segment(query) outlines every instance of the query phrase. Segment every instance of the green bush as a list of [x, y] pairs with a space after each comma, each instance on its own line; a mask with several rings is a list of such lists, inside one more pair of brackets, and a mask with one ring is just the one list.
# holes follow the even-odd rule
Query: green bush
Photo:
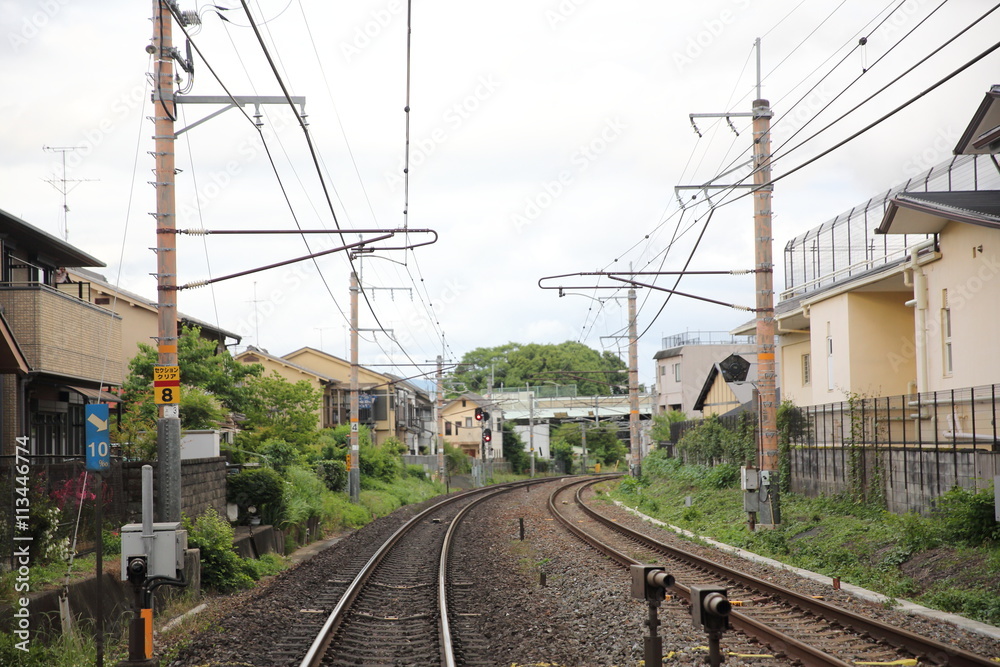
[[1000, 541], [1000, 524], [995, 519], [994, 492], [991, 488], [975, 492], [957, 487], [937, 498], [935, 513], [940, 519], [944, 540], [950, 542], [956, 542], [973, 546], [981, 545], [989, 541]]
[[317, 460], [315, 471], [317, 475], [324, 483], [329, 490], [334, 491], [342, 491], [346, 490], [348, 481], [348, 473], [346, 463], [344, 460], [331, 459]]
[[200, 549], [202, 584], [207, 588], [222, 592], [230, 592], [251, 586], [254, 580], [252, 575], [256, 571], [243, 560], [236, 552], [233, 545], [234, 531], [226, 519], [210, 508], [193, 522], [185, 516], [184, 527], [188, 532], [188, 542], [190, 547]]
[[292, 466], [297, 465], [301, 462], [301, 452], [299, 448], [281, 439], [273, 438], [265, 441], [260, 447], [259, 452], [263, 456], [270, 466], [274, 468], [277, 472], [282, 473], [288, 468]]
[[386, 482], [392, 482], [402, 476], [403, 466], [401, 454], [405, 449], [397, 439], [391, 438], [379, 446], [360, 446], [360, 474], [362, 478], [376, 479]]
[[695, 427], [689, 430], [680, 438], [677, 447], [689, 460], [699, 463], [729, 462], [738, 464], [755, 458], [755, 444], [751, 436], [746, 438], [746, 434], [739, 434], [726, 428], [716, 416], [711, 416]]
[[121, 553], [121, 537], [118, 531], [112, 531], [105, 529], [102, 532], [102, 547], [104, 555], [115, 555]]
[[331, 517], [331, 522], [327, 527], [332, 529], [343, 528], [358, 528], [363, 526], [371, 520], [371, 516], [367, 509], [361, 505], [352, 503], [346, 494], [340, 493], [328, 493], [323, 498], [323, 515]]
[[255, 506], [264, 523], [270, 525], [279, 525], [284, 513], [284, 482], [280, 474], [269, 468], [246, 469], [227, 478], [227, 501], [238, 505], [239, 509], [238, 523], [246, 523], [248, 519], [247, 507]]
[[733, 464], [718, 464], [708, 469], [705, 475], [704, 480], [705, 485], [711, 488], [718, 489], [722, 489], [733, 488], [737, 486], [740, 480], [740, 466]]
[[289, 468], [286, 472], [287, 483], [284, 488], [285, 492], [284, 501], [284, 514], [279, 524], [284, 528], [303, 524], [309, 520], [315, 518], [323, 520], [331, 517], [324, 516], [323, 508], [323, 495], [331, 493], [322, 480], [314, 472], [301, 468]]

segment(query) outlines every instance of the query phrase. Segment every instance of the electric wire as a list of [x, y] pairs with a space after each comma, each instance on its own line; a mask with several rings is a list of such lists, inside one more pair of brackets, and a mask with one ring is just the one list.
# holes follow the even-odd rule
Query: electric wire
[[[863, 130], [856, 134], [844, 141], [821, 154], [817, 156], [812, 160], [808, 162], [798, 166], [792, 171], [796, 171], [800, 169], [826, 154], [829, 152], [838, 148], [848, 141], [853, 140], [851, 139], [855, 138], [872, 127], [873, 127], [884, 120], [892, 115], [893, 115], [907, 106], [932, 90], [945, 81], [956, 75], [960, 72], [966, 68], [970, 66], [986, 55], [988, 55], [988, 51], [987, 53], [982, 54], [977, 58], [960, 68], [953, 73], [937, 84], [936, 84], [908, 102], [895, 110], [881, 119], [880, 119], [873, 124], [863, 129]], [[993, 12], [998, 7], [995, 7], [981, 17], [968, 26], [943, 45], [933, 52], [928, 56], [924, 58], [921, 62], [925, 61], [935, 53], [945, 46], [953, 41], [966, 32], [977, 23], [984, 19], [988, 14]], [[724, 199], [724, 201], [720, 202], [719, 206], [725, 205], [726, 204], [733, 203], [733, 202], [743, 198], [745, 196], [746, 196], [751, 193], [745, 193], [738, 196], [736, 196], [731, 199], [725, 200], [729, 195], [730, 194], [734, 191], [730, 190], [726, 195], [723, 199]], [[896, 46], [910, 35], [918, 27], [919, 27], [919, 23], [918, 26], [917, 26], [912, 29], [897, 42], [892, 48], [896, 48]], [[939, 9], [940, 9], [940, 4], [938, 7], [933, 10], [929, 16], [924, 18], [920, 23], [921, 25], [925, 21]], [[771, 183], [776, 182], [776, 181], [793, 172], [789, 172], [788, 174], [784, 174], [778, 178], [772, 179]], [[904, 73], [904, 76], [907, 72], [908, 73], [914, 69], [912, 67]], [[779, 158], [772, 157], [772, 163], [772, 165], [774, 161], [778, 159]], [[658, 317], [661, 312], [662, 314], [662, 308], [658, 312], [656, 317]], [[645, 334], [647, 330], [648, 332], [649, 326], [647, 326], [646, 330], [643, 331], [643, 334]], [[859, 105], [855, 107], [852, 111], [856, 110], [857, 108], [861, 106], [860, 103]], [[869, 96], [868, 100], [864, 100], [867, 102], [872, 98], [870, 97]], [[897, 77], [896, 81], [897, 80], [902, 77]], [[873, 67], [878, 61], [872, 65]], [[741, 180], [746, 180], [747, 176], [745, 178]], [[840, 121], [843, 117], [842, 115], [842, 118], [837, 120]], [[883, 22], [887, 19], [883, 19], [883, 21], [881, 22]], [[837, 66], [841, 65], [840, 64], [839, 62]], [[880, 61], [883, 58], [879, 58]], [[773, 150], [772, 152], [772, 156], [773, 156]], [[652, 323], [651, 321], [650, 325], [650, 327]], [[881, 57], [885, 57], [884, 55]], [[655, 322], [655, 318], [654, 316], [654, 320]], [[891, 17], [891, 12], [890, 15]], [[877, 25], [876, 28], [877, 30]], [[853, 86], [853, 81], [852, 84]], [[801, 142], [804, 143], [806, 142]], [[713, 210], [714, 212], [714, 207]]]
[[[327, 185], [322, 173], [310, 132], [300, 116], [296, 114], [300, 127], [303, 131], [312, 160], [317, 172], [322, 189], [335, 225], [342, 240], [346, 244], [343, 235], [344, 231], [341, 227], [336, 215]], [[277, 81], [286, 99], [294, 110], [294, 105], [286, 85], [277, 69], [273, 58], [268, 50], [260, 32], [254, 24], [250, 10], [245, 0], [239, 0], [252, 25], [254, 33]], [[364, 298], [367, 307], [380, 330], [387, 333], [372, 305], [368, 296], [364, 289], [359, 289], [360, 293]], [[411, 364], [415, 365], [414, 361], [398, 342], [394, 341]], [[353, 271], [355, 271], [354, 262], [349, 252], [347, 258]]]

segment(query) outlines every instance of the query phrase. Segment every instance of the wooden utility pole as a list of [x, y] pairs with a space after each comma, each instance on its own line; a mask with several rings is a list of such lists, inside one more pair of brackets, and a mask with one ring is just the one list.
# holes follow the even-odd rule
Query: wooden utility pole
[[[156, 239], [158, 322], [157, 346], [159, 367], [176, 368], [178, 363], [177, 348], [177, 283], [175, 193], [175, 161], [174, 156], [176, 108], [173, 91], [174, 77], [171, 10], [168, 2], [153, 0], [152, 52], [154, 56], [155, 77], [152, 95], [154, 105], [155, 143]], [[181, 521], [180, 423], [177, 391], [156, 391], [156, 401], [159, 405], [157, 433], [159, 521]]]
[[770, 158], [770, 121], [772, 114], [768, 101], [760, 98], [760, 91], [758, 86], [758, 99], [753, 102], [754, 208], [756, 319], [757, 354], [760, 446], [760, 500], [757, 526], [767, 528], [780, 524], [780, 510], [778, 488], [778, 472], [779, 464], [776, 416], [777, 410], [775, 358], [775, 321], [774, 317], [772, 239], [772, 192]]
[[641, 449], [639, 415], [638, 382], [638, 349], [636, 299], [636, 289], [630, 289], [628, 293], [629, 327], [629, 417], [631, 471], [634, 476], [639, 476], [641, 472]]
[[351, 358], [350, 385], [350, 423], [349, 446], [348, 484], [351, 503], [358, 503], [360, 491], [359, 444], [359, 410], [358, 347], [358, 313], [360, 288], [357, 275], [353, 270], [350, 277], [351, 321], [351, 345], [350, 354]]

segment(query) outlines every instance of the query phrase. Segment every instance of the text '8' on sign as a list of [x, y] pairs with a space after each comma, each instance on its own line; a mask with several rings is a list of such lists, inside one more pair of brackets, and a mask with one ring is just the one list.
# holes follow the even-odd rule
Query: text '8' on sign
[[154, 400], [155, 404], [174, 404], [179, 403], [180, 397], [180, 379], [179, 366], [155, 366], [153, 370]]

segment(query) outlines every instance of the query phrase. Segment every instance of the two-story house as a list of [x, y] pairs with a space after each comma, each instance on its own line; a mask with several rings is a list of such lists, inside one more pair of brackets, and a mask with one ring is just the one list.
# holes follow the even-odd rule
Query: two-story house
[[[481, 396], [470, 392], [446, 402], [441, 411], [444, 427], [443, 439], [446, 443], [461, 450], [470, 457], [477, 459], [502, 457], [502, 435], [500, 427], [501, 410], [492, 408], [494, 404]], [[483, 431], [489, 427], [494, 438], [483, 453]], [[489, 413], [489, 422], [484, 422], [475, 420], [476, 408], [482, 409]]]
[[263, 376], [269, 376], [275, 373], [292, 384], [304, 381], [313, 389], [322, 394], [322, 404], [317, 410], [317, 423], [320, 428], [331, 428], [343, 422], [338, 407], [340, 397], [339, 382], [334, 378], [327, 376], [256, 347], [251, 346], [234, 357], [238, 361], [245, 364], [260, 364], [264, 369]]
[[0, 313], [3, 318], [0, 389], [0, 430], [3, 454], [13, 454], [16, 437], [28, 437], [33, 455], [83, 456], [85, 443], [84, 404], [92, 402], [118, 402], [106, 389], [122, 385], [122, 318], [110, 310], [90, 302], [84, 285], [67, 281], [65, 266], [103, 267], [104, 263], [79, 249], [9, 213], [0, 210]]
[[707, 331], [690, 331], [664, 337], [662, 341], [662, 349], [654, 355], [655, 364], [656, 410], [659, 415], [672, 410], [682, 412], [689, 416], [696, 410], [695, 404], [702, 390], [706, 375], [717, 363], [731, 354], [755, 354], [754, 336], [736, 336], [727, 332]]
[[386, 377], [392, 380], [396, 395], [394, 403], [395, 411], [396, 437], [407, 446], [408, 452], [412, 454], [430, 454], [433, 450], [433, 442], [436, 437], [436, 427], [433, 414], [433, 404], [428, 393], [412, 382], [400, 377], [386, 373]]

